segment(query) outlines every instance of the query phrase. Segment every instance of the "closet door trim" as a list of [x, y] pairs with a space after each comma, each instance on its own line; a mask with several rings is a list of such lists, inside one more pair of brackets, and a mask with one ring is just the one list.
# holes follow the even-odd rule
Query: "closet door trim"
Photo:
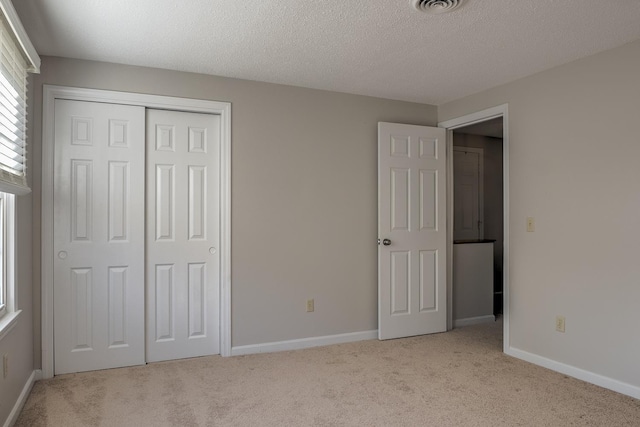
[[220, 160], [220, 201], [221, 205], [220, 222], [220, 354], [225, 357], [231, 355], [231, 103], [224, 102], [114, 91], [48, 85], [44, 85], [43, 96], [42, 153], [41, 234], [41, 326], [42, 348], [42, 378], [52, 378], [54, 371], [53, 295], [53, 208], [54, 140], [55, 136], [54, 105], [56, 99], [76, 100], [139, 106], [150, 108], [220, 115], [220, 141], [221, 145]]

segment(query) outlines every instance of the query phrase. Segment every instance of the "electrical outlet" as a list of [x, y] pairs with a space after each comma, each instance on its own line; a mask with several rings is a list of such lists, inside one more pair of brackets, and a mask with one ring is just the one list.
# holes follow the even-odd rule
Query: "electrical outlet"
[[4, 354], [3, 357], [3, 378], [7, 378], [9, 373], [9, 356], [8, 354]]
[[529, 232], [534, 232], [535, 230], [535, 221], [533, 217], [527, 217], [526, 222], [526, 231]]
[[565, 331], [565, 317], [563, 316], [556, 316], [556, 331], [564, 333]]
[[306, 305], [306, 311], [309, 312], [314, 312], [314, 299], [308, 299]]

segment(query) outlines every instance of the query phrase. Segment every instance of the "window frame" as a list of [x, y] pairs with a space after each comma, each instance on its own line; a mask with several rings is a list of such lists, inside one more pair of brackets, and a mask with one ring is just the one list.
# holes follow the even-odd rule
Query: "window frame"
[[0, 276], [2, 280], [1, 286], [4, 297], [4, 306], [0, 313], [0, 340], [14, 327], [21, 310], [18, 309], [18, 294], [16, 286], [17, 281], [16, 272], [16, 214], [15, 209], [16, 195], [9, 193], [4, 193], [0, 192], [0, 219], [1, 217], [0, 226], [2, 234], [0, 241], [2, 245], [0, 258], [2, 273]]
[[5, 222], [6, 217], [5, 213], [6, 207], [6, 200], [5, 193], [0, 192], [0, 319], [6, 315], [8, 311], [8, 302], [7, 300], [8, 296], [6, 270], [6, 239], [5, 239], [7, 228]]

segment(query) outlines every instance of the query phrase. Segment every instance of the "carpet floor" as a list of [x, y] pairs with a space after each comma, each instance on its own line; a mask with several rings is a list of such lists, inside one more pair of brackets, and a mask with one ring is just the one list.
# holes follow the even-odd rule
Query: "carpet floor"
[[460, 328], [447, 333], [380, 342], [374, 340], [295, 351], [224, 358], [217, 356], [150, 364], [145, 366], [63, 375], [36, 383], [17, 422], [17, 426], [356, 426], [640, 426], [640, 401], [504, 355], [501, 351], [501, 322]]

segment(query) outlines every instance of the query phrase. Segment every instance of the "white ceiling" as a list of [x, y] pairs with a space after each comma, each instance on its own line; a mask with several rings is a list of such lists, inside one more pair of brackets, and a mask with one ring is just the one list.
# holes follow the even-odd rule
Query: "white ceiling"
[[426, 103], [437, 105], [640, 38], [640, 0], [466, 0], [461, 8], [449, 14], [430, 16], [414, 11], [410, 0], [83, 0], [14, 0], [15, 6], [31, 39], [40, 55], [60, 56], [179, 70]]

